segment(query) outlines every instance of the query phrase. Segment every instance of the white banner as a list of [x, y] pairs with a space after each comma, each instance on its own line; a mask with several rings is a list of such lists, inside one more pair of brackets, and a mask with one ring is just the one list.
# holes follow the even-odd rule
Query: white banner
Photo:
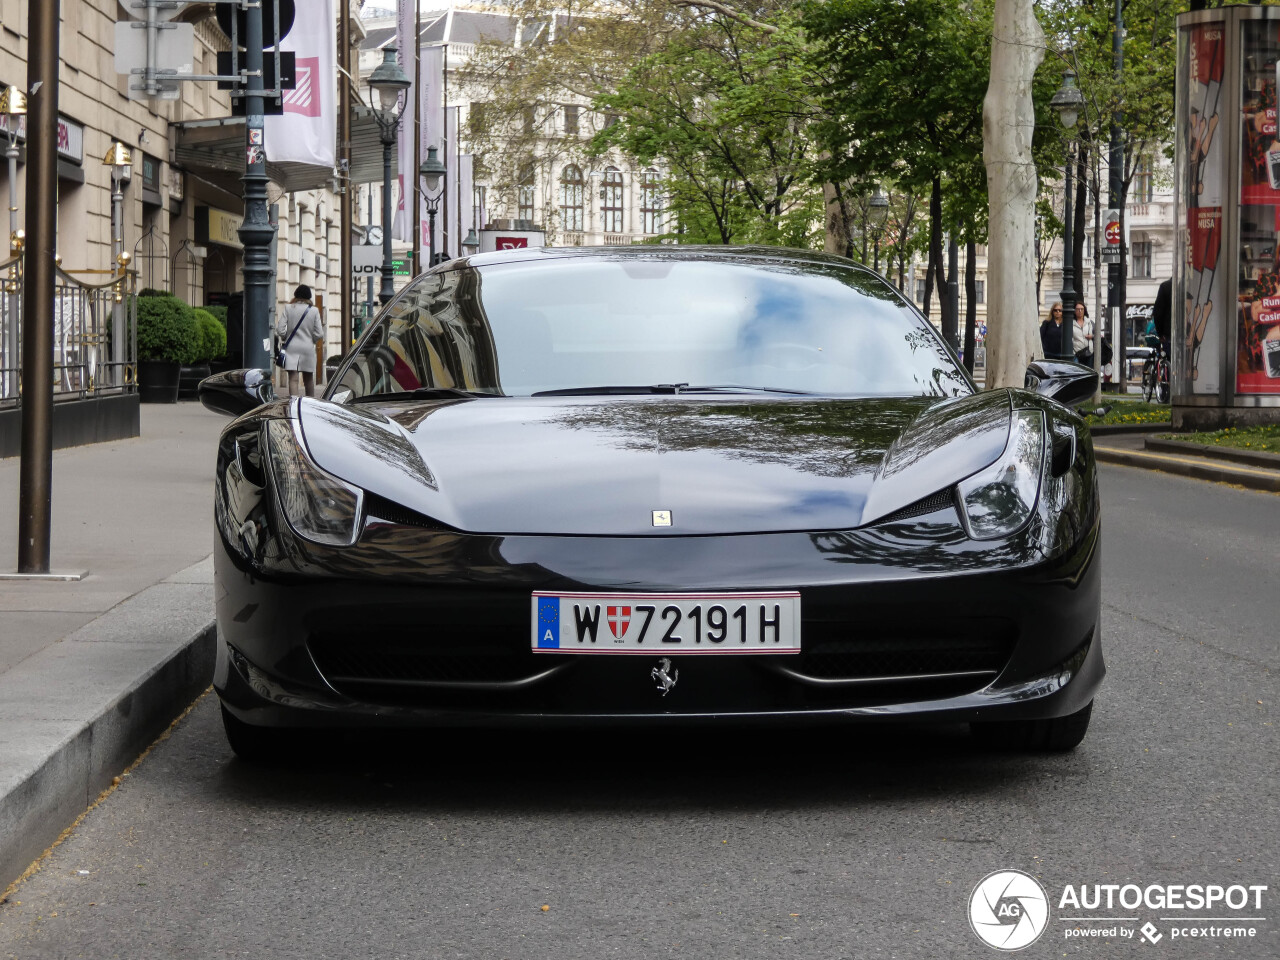
[[[458, 218], [458, 247], [472, 228], [478, 230], [481, 225], [475, 222], [474, 180], [474, 158], [472, 154], [460, 154], [458, 161], [458, 192], [457, 196]], [[459, 255], [463, 252], [459, 249]]]
[[[445, 140], [444, 99], [446, 46], [442, 44], [421, 47], [421, 84], [421, 156], [424, 162], [428, 156], [428, 149], [434, 146], [437, 150], [437, 158], [445, 165], [450, 177], [454, 174]], [[429, 224], [424, 200], [419, 214], [421, 242], [424, 252], [424, 263], [431, 264], [431, 252], [442, 248], [435, 245], [429, 235]], [[436, 230], [439, 236], [446, 224], [443, 207], [438, 215]]]
[[296, 87], [284, 93], [282, 115], [268, 115], [265, 119], [266, 152], [269, 160], [275, 162], [298, 162], [332, 168], [335, 164], [337, 105], [336, 38], [336, 17], [335, 0], [297, 0], [294, 26], [281, 42], [281, 51], [294, 51], [296, 64]]
[[[407, 217], [406, 188], [412, 189], [413, 180], [405, 177], [414, 167], [413, 161], [414, 155], [412, 135], [414, 116], [412, 99], [414, 92], [411, 87], [406, 93], [405, 109], [398, 128], [397, 154], [397, 175], [395, 187], [398, 193], [393, 206], [394, 212], [392, 231], [393, 239], [408, 242], [413, 238], [411, 221]], [[412, 52], [417, 34], [414, 23], [416, 8], [415, 0], [397, 0], [397, 34], [396, 38], [397, 60], [407, 76], [412, 80], [414, 75]], [[417, 176], [415, 169], [411, 176]]]

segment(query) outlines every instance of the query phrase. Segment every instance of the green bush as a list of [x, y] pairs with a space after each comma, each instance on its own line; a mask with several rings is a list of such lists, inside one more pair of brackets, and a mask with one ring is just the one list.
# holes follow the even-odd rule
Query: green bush
[[138, 295], [140, 297], [164, 297], [177, 299], [171, 291], [154, 288], [143, 288]]
[[160, 360], [185, 364], [194, 363], [200, 350], [202, 337], [193, 309], [172, 295], [161, 291], [145, 291], [137, 297], [137, 347], [139, 360]]
[[224, 328], [214, 315], [205, 309], [195, 308], [194, 313], [201, 336], [201, 344], [196, 363], [219, 359], [226, 355], [227, 336]]
[[213, 315], [219, 322], [225, 330], [228, 322], [228, 307], [224, 305], [207, 305], [200, 308]]

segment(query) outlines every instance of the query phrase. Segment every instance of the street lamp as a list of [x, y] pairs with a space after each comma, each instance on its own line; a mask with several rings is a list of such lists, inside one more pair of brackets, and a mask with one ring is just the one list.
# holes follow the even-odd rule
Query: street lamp
[[6, 117], [7, 141], [6, 156], [8, 163], [9, 216], [11, 245], [17, 237], [18, 230], [17, 219], [17, 162], [19, 153], [17, 145], [19, 123], [27, 113], [27, 103], [25, 94], [20, 88], [11, 85], [4, 88], [0, 95], [0, 113]]
[[103, 159], [103, 164], [109, 167], [112, 181], [112, 257], [118, 258], [123, 249], [123, 185], [125, 181], [131, 179], [132, 159], [127, 147], [121, 141], [114, 141]]
[[429, 262], [431, 266], [449, 259], [447, 252], [443, 247], [437, 252], [435, 248], [436, 241], [435, 222], [440, 203], [447, 188], [447, 169], [439, 159], [436, 146], [429, 146], [426, 160], [420, 165], [419, 172], [424, 188], [424, 200], [428, 216], [431, 251]]
[[471, 255], [477, 253], [480, 243], [476, 230], [473, 225], [469, 230], [466, 238], [462, 240], [461, 246], [465, 255]]
[[[1075, 296], [1072, 257], [1073, 231], [1072, 190], [1073, 140], [1068, 132], [1064, 185], [1063, 280], [1061, 294], [1063, 317], [1061, 326], [1060, 359], [1073, 359], [1072, 332], [1075, 321]], [[1069, 131], [1074, 127], [1084, 100], [1083, 94], [1075, 85], [1076, 74], [1070, 69], [1066, 69], [1062, 84], [1051, 100], [1050, 105], [1058, 113], [1064, 128]]]
[[392, 151], [401, 117], [407, 104], [402, 94], [410, 88], [411, 82], [397, 62], [395, 47], [384, 48], [384, 61], [375, 68], [369, 78], [369, 85], [377, 104], [373, 106], [373, 114], [379, 128], [380, 139], [383, 146], [383, 262], [379, 301], [385, 306], [394, 296], [391, 225], [391, 165]]
[[869, 199], [868, 219], [874, 230], [874, 269], [877, 273], [879, 269], [879, 246], [884, 226], [887, 221], [889, 210], [889, 199], [881, 192], [881, 187], [877, 184], [874, 195]]
[[[0, 91], [0, 113], [6, 118], [7, 144], [10, 244], [9, 255], [16, 256], [21, 253], [25, 234], [18, 226], [17, 215], [17, 161], [19, 153], [17, 143], [19, 125], [27, 112], [26, 96], [20, 88], [10, 85]], [[19, 342], [19, 327], [15, 311], [6, 311], [7, 323], [3, 332], [4, 339], [3, 356], [3, 382], [0, 386], [0, 395], [8, 397], [18, 395], [17, 375]], [[0, 256], [6, 256], [1, 248]]]

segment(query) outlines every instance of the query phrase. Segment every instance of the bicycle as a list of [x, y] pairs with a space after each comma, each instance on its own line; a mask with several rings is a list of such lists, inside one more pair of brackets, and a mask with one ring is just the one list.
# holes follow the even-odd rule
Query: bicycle
[[1159, 337], [1147, 336], [1147, 343], [1154, 348], [1153, 354], [1144, 362], [1142, 378], [1142, 395], [1145, 402], [1169, 403], [1169, 355], [1163, 341]]

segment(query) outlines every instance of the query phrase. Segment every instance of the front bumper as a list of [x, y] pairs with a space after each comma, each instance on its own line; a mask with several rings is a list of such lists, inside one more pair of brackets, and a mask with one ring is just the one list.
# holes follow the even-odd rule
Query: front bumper
[[[1099, 538], [1096, 520], [1073, 549], [1037, 564], [975, 564], [931, 562], [896, 543], [876, 557], [875, 537], [813, 534], [647, 540], [598, 538], [478, 537], [417, 532], [418, 541], [433, 548], [414, 557], [414, 576], [389, 558], [379, 565], [346, 553], [340, 566], [313, 552], [298, 562], [296, 575], [262, 574], [219, 539], [216, 555], [219, 638], [215, 686], [227, 709], [248, 724], [284, 727], [327, 727], [648, 723], [710, 719], [764, 720], [848, 718], [974, 720], [1050, 718], [1074, 713], [1091, 701], [1105, 671], [1101, 647]], [[679, 680], [665, 697], [650, 674], [660, 658], [532, 654], [530, 650], [529, 597], [531, 590], [731, 590], [774, 588], [801, 590], [803, 654], [792, 656], [672, 656]]]

